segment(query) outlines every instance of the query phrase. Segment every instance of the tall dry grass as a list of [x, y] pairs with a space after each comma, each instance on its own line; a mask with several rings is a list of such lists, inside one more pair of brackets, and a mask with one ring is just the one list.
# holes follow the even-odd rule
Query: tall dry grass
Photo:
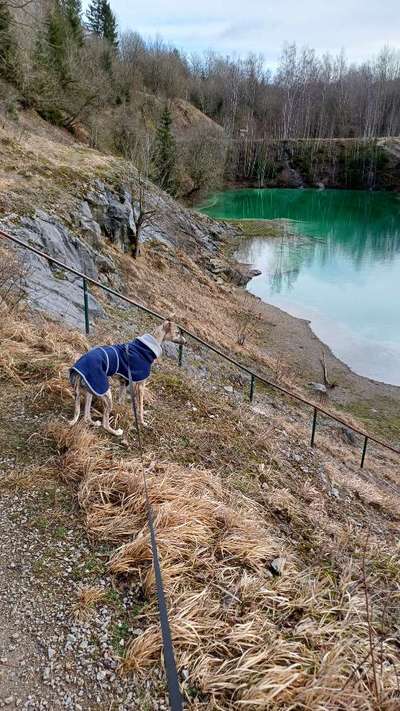
[[[183, 382], [179, 392], [161, 387], [157, 402], [161, 414], [151, 451], [146, 453], [146, 468], [177, 659], [189, 708], [230, 710], [245, 708], [326, 710], [352, 709], [393, 711], [398, 707], [400, 696], [398, 638], [400, 567], [397, 545], [386, 536], [395, 512], [382, 497], [378, 511], [375, 498], [361, 500], [362, 479], [359, 485], [352, 471], [347, 494], [336, 505], [317, 479], [318, 462], [301, 449], [309, 474], [292, 466], [291, 447], [299, 448], [303, 435], [299, 424], [278, 416], [266, 424], [250, 413], [215, 402], [205, 390], [198, 394], [192, 422], [182, 405], [187, 397]], [[47, 434], [56, 446], [56, 474], [74, 486], [90, 533], [116, 546], [108, 566], [113, 575], [140, 585], [148, 603], [142, 614], [143, 634], [131, 640], [120, 669], [145, 672], [149, 666], [160, 662], [162, 651], [140, 460], [108, 438], [81, 425], [72, 430], [59, 419], [47, 426]], [[3, 357], [1, 376], [32, 390], [32, 398], [41, 396], [51, 410], [57, 397], [59, 411], [66, 411], [62, 399], [68, 388], [65, 377], [69, 363], [88, 344], [83, 337], [51, 324], [18, 322], [5, 318], [0, 324], [0, 333], [9, 346]], [[269, 468], [260, 467], [260, 482], [251, 495], [235, 490], [234, 481], [247, 476], [247, 451], [256, 464], [259, 451], [270, 458]], [[212, 440], [213, 454], [208, 459], [208, 469], [201, 467], [193, 447], [193, 465], [182, 465], [173, 460], [182, 456], [189, 436], [198, 441]], [[247, 436], [249, 448], [228, 460], [217, 456], [229, 439], [242, 446]], [[282, 576], [273, 576], [270, 565], [275, 557], [283, 556], [287, 562]], [[341, 467], [335, 469], [332, 456], [330, 476], [333, 482], [341, 476]], [[325, 434], [333, 455], [342, 445]], [[180, 442], [176, 431], [186, 421], [186, 440]], [[164, 418], [162, 398], [171, 415]], [[365, 545], [367, 529], [374, 531]], [[93, 601], [90, 590], [83, 598]], [[169, 436], [173, 435], [174, 447], [169, 446]], [[339, 485], [347, 486], [343, 475]]]
[[[390, 637], [378, 637], [380, 604], [375, 608], [376, 620], [368, 615], [363, 587], [361, 557], [348, 560], [340, 574], [331, 575], [317, 558], [314, 566], [304, 566], [295, 549], [266, 518], [265, 507], [232, 490], [214, 473], [200, 469], [184, 467], [168, 462], [150, 462], [146, 465], [150, 499], [154, 514], [174, 644], [179, 668], [187, 670], [183, 687], [192, 708], [217, 709], [262, 708], [279, 709], [377, 709], [394, 709], [399, 698], [398, 676], [399, 666], [398, 652]], [[105, 469], [102, 449], [94, 445], [90, 455], [81, 431], [66, 434], [60, 429], [53, 432], [63, 446], [69, 441], [74, 461], [74, 481], [80, 472], [79, 502], [85, 514], [88, 527], [99, 539], [111, 541], [118, 546], [109, 563], [111, 572], [125, 580], [139, 581], [148, 602], [145, 613], [146, 627], [142, 635], [132, 640], [122, 663], [123, 669], [141, 671], [161, 660], [161, 643], [141, 468], [138, 459], [114, 460]], [[273, 578], [268, 564], [282, 553], [288, 561], [283, 576]], [[371, 630], [377, 645], [375, 666], [371, 664], [370, 641]], [[370, 585], [373, 590], [379, 579], [371, 563]], [[286, 506], [295, 510], [297, 502], [286, 495]], [[276, 502], [278, 492], [271, 492], [271, 502], [282, 507], [282, 501]], [[374, 547], [371, 541], [367, 554], [374, 560]], [[391, 605], [398, 605], [393, 588]]]

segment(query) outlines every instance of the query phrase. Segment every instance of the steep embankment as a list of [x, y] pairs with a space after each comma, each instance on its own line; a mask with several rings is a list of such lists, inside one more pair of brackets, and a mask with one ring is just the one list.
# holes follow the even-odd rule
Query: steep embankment
[[[140, 188], [135, 170], [124, 161], [72, 142], [69, 135], [55, 128], [47, 130], [47, 124], [33, 114], [21, 114], [20, 127], [5, 121], [1, 132], [0, 205], [6, 225], [21, 236], [116, 289], [126, 289], [129, 294], [160, 310], [173, 309], [183, 323], [198, 333], [263, 369], [268, 376], [282, 379], [308, 396], [307, 382], [320, 380], [320, 346], [307, 325], [238, 291], [231, 283], [245, 283], [247, 277], [221, 255], [228, 241], [232, 240], [235, 230], [224, 223], [217, 223], [183, 207], [150, 184], [145, 188], [145, 208], [153, 213], [142, 233], [145, 243], [141, 260], [136, 263], [126, 256], [134, 232], [133, 209], [137, 210]], [[395, 442], [400, 440], [398, 416], [399, 396], [398, 389], [372, 382], [355, 375], [329, 354], [328, 367], [332, 377], [340, 383], [331, 402], [364, 419], [368, 426]], [[24, 255], [30, 273], [29, 286], [31, 303], [53, 310], [73, 325], [82, 324], [82, 283], [41, 260]], [[92, 317], [104, 313], [103, 307], [92, 289], [89, 305]], [[244, 328], [245, 332], [244, 347], [237, 345]]]
[[[242, 403], [248, 383], [240, 374], [192, 343], [187, 346], [183, 370], [166, 356], [157, 367], [152, 378], [145, 452], [177, 660], [188, 709], [272, 708], [395, 709], [398, 703], [398, 604], [399, 562], [395, 536], [399, 523], [400, 500], [398, 460], [371, 446], [365, 472], [359, 470], [360, 443], [345, 429], [321, 421], [317, 451], [308, 447], [310, 413], [260, 389], [255, 406]], [[116, 417], [129, 438], [122, 443], [96, 431], [66, 426], [72, 402], [67, 380], [68, 366], [89, 344], [123, 341], [152, 326], [149, 320], [93, 289], [90, 316], [98, 315], [89, 341], [64, 323], [83, 323], [81, 284], [41, 260], [16, 262], [4, 251], [2, 265], [14, 265], [14, 288], [2, 303], [0, 334], [3, 347], [0, 361], [2, 430], [1, 510], [11, 509], [18, 554], [4, 544], [1, 607], [3, 615], [0, 697], [43, 706], [97, 709], [114, 705], [126, 709], [163, 708], [165, 688], [160, 680], [160, 642], [142, 485], [128, 407], [117, 408]], [[220, 247], [230, 235], [228, 227], [186, 211], [148, 183], [145, 196], [155, 215], [145, 230], [142, 256], [136, 263], [128, 253], [139, 186], [135, 171], [121, 160], [43, 135], [41, 129], [21, 136], [7, 125], [1, 132], [0, 204], [9, 230], [92, 273], [102, 281], [165, 313], [175, 310], [180, 322], [302, 393], [299, 371], [264, 349], [273, 326], [258, 314], [258, 302], [242, 295], [228, 279], [239, 275], [221, 256]], [[35, 662], [28, 678], [12, 665], [28, 661], [14, 634], [26, 638], [24, 649], [35, 648]], [[7, 595], [5, 584], [15, 590], [22, 575], [24, 594], [35, 601], [22, 607]], [[30, 301], [39, 311], [17, 304], [21, 283]], [[123, 673], [144, 673], [129, 692]], [[62, 325], [53, 324], [48, 312], [58, 301]], [[169, 346], [165, 355], [176, 356], [176, 349]]]

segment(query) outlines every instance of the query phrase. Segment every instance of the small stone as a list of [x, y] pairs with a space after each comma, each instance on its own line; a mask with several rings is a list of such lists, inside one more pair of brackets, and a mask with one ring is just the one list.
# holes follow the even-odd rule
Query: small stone
[[5, 705], [12, 705], [10, 704], [14, 703], [14, 697], [12, 696], [10, 696], [5, 699], [4, 700]]
[[234, 389], [233, 386], [229, 385], [231, 386], [224, 386], [224, 391], [230, 394], [232, 394], [234, 393]]
[[333, 495], [336, 499], [340, 499], [340, 494], [339, 490], [335, 487], [332, 487], [332, 497]]
[[269, 566], [269, 569], [274, 576], [278, 576], [283, 574], [283, 571], [286, 564], [286, 559], [282, 557], [278, 557], [271, 562]]
[[55, 650], [53, 648], [49, 647], [48, 650], [48, 657], [50, 661], [55, 655]]

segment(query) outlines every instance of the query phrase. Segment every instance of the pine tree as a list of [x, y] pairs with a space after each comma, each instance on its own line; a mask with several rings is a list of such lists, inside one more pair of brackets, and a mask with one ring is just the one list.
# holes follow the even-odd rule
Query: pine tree
[[18, 83], [19, 76], [18, 65], [18, 54], [16, 41], [12, 31], [12, 18], [6, 0], [0, 0], [0, 76], [7, 81]]
[[67, 30], [68, 30], [66, 17], [63, 12], [63, 8], [60, 2], [56, 2], [53, 10], [49, 12], [46, 23], [46, 32], [45, 41], [47, 45], [47, 60], [49, 65], [49, 69], [53, 70], [57, 73], [61, 80], [66, 80], [68, 72], [66, 62], [66, 56]]
[[157, 131], [154, 156], [153, 157], [153, 178], [158, 185], [172, 195], [176, 195], [176, 144], [171, 130], [172, 122], [172, 117], [168, 106], [166, 105], [161, 116], [159, 126]]
[[108, 1], [109, 0], [103, 0], [103, 36], [114, 48], [118, 48], [118, 34], [116, 17], [115, 16]]
[[86, 24], [89, 31], [101, 37], [102, 35], [103, 24], [102, 20], [103, 14], [103, 0], [92, 0], [87, 11], [86, 16]]
[[108, 0], [92, 0], [86, 15], [87, 21], [87, 26], [90, 31], [100, 37], [108, 41], [114, 48], [118, 48], [118, 41], [117, 22]]
[[76, 41], [78, 45], [82, 46], [83, 42], [83, 30], [81, 17], [82, 15], [82, 5], [81, 0], [62, 0], [63, 13], [68, 22], [72, 38]]

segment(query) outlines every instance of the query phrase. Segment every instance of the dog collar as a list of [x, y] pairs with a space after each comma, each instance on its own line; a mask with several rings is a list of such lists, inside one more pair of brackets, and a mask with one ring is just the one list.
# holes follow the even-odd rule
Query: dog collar
[[162, 349], [158, 341], [150, 334], [146, 334], [136, 339], [141, 342], [149, 348], [155, 354], [156, 358], [160, 357], [162, 353]]

